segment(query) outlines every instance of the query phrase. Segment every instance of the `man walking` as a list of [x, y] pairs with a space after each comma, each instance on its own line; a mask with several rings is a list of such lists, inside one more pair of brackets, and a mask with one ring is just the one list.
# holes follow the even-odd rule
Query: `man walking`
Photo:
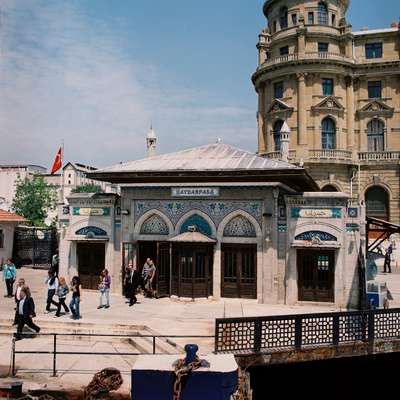
[[125, 292], [126, 296], [129, 300], [129, 305], [130, 307], [134, 305], [137, 301], [136, 292], [139, 285], [139, 274], [136, 269], [131, 262], [128, 265], [127, 271], [125, 279]]
[[393, 249], [392, 244], [390, 244], [387, 249], [385, 256], [384, 265], [384, 271], [382, 272], [387, 273], [385, 272], [391, 273], [391, 257]]

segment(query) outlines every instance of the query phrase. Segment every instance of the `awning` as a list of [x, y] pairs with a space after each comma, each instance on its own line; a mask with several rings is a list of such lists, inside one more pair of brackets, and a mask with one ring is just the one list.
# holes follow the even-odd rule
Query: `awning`
[[176, 236], [170, 239], [169, 241], [175, 243], [204, 243], [213, 244], [217, 241], [199, 232], [195, 231], [193, 232], [189, 231]]

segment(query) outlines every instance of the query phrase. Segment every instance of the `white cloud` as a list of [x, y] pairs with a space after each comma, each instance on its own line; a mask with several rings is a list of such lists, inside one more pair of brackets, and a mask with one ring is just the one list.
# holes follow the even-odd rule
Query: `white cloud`
[[0, 163], [33, 162], [49, 166], [62, 139], [66, 142], [66, 158], [99, 166], [144, 156], [145, 150], [145, 135], [151, 121], [155, 122], [161, 151], [169, 151], [214, 141], [220, 136], [230, 143], [252, 149], [256, 141], [255, 110], [225, 103], [223, 97], [162, 82], [156, 66], [134, 61], [125, 53], [110, 25], [87, 16], [72, 2], [62, 1], [24, 0], [0, 0], [1, 15], [0, 92]]

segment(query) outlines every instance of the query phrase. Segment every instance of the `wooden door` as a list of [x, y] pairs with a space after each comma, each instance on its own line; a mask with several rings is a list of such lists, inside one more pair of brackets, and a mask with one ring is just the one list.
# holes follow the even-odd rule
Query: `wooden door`
[[157, 255], [156, 276], [156, 281], [158, 293], [159, 296], [168, 296], [170, 293], [170, 243], [158, 243]]
[[222, 286], [221, 291], [222, 297], [235, 298], [257, 298], [257, 245], [241, 245], [237, 244], [233, 245], [226, 245], [222, 244], [222, 266], [221, 270], [222, 276]]
[[299, 300], [302, 301], [329, 302], [334, 302], [334, 269], [335, 255], [333, 250], [297, 250], [298, 280]]
[[78, 272], [78, 274], [81, 280], [83, 288], [97, 290], [100, 279], [100, 275], [101, 271], [105, 268], [105, 243], [77, 243]]

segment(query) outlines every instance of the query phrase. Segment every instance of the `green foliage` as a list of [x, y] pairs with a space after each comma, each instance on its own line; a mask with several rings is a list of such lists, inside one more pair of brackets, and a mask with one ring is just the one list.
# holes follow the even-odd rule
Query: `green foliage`
[[103, 192], [103, 191], [100, 185], [94, 184], [84, 184], [79, 186], [78, 186], [70, 191], [73, 193], [99, 193]]
[[29, 222], [35, 226], [44, 226], [48, 211], [56, 209], [57, 203], [57, 195], [56, 186], [47, 183], [42, 176], [37, 175], [32, 178], [28, 178], [22, 179], [19, 177], [16, 184], [16, 191], [12, 205], [13, 211], [26, 218]]

